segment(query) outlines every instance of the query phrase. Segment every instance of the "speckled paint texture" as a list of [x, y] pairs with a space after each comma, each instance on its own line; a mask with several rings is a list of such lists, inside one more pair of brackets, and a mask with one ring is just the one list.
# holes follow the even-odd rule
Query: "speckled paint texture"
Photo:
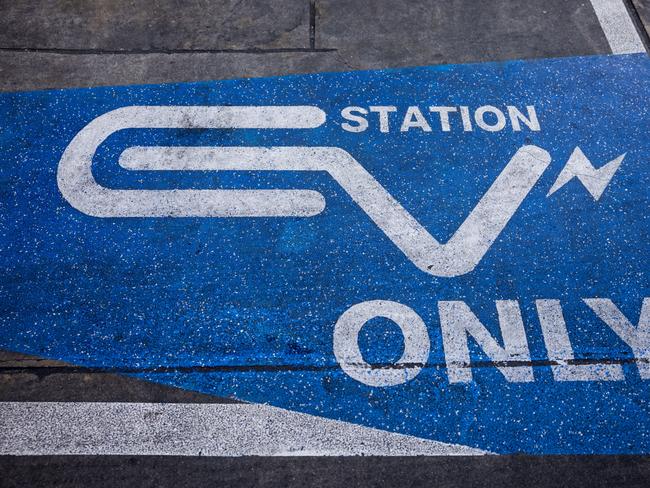
[[[0, 94], [0, 238], [2, 279], [0, 286], [0, 348], [118, 372], [210, 394], [256, 402], [434, 440], [501, 453], [650, 453], [650, 382], [641, 378], [633, 350], [581, 300], [585, 298], [610, 298], [634, 326], [638, 324], [643, 298], [649, 296], [650, 112], [650, 60], [643, 54], [293, 76], [283, 78]], [[418, 270], [326, 172], [135, 171], [122, 169], [116, 162], [126, 147], [156, 145], [205, 146], [334, 146], [348, 151], [431, 235], [446, 243], [521, 146], [534, 144], [551, 154], [550, 164], [475, 269], [458, 277], [436, 277]], [[113, 134], [98, 148], [93, 161], [94, 176], [104, 187], [162, 189], [204, 188], [317, 190], [326, 198], [325, 211], [313, 217], [267, 218], [95, 218], [73, 209], [58, 191], [56, 175], [60, 158], [73, 137], [93, 119], [113, 109], [130, 105], [313, 105], [325, 110], [327, 122], [315, 129], [128, 129]], [[338, 318], [354, 304], [371, 300], [391, 300], [412, 308], [426, 325], [431, 345], [427, 364], [414, 379], [393, 387], [368, 387], [341, 370], [333, 351], [333, 330]], [[471, 339], [472, 382], [451, 384], [446, 367], [438, 302], [463, 301], [501, 344], [495, 300], [517, 300], [521, 311], [535, 381], [511, 383]], [[560, 300], [575, 358], [587, 362], [620, 364], [625, 377], [616, 381], [555, 381], [534, 301], [542, 299]], [[451, 130], [444, 133], [426, 107], [433, 106], [535, 106], [541, 130], [463, 131], [459, 118], [451, 118]], [[577, 178], [547, 197], [548, 192], [577, 146], [597, 169], [625, 153], [623, 161], [597, 202]], [[359, 348], [369, 363], [393, 363], [400, 357], [404, 342], [398, 328], [388, 320], [373, 319], [361, 330]], [[356, 133], [343, 131], [340, 111], [347, 106], [395, 105], [390, 132], [380, 132], [375, 113], [367, 131]], [[433, 128], [398, 131], [407, 106], [420, 106]]]

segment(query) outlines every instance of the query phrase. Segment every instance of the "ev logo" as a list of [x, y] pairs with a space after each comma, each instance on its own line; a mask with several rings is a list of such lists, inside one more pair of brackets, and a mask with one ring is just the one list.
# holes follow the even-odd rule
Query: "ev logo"
[[[349, 153], [338, 147], [136, 147], [126, 149], [118, 160], [124, 169], [158, 171], [326, 171], [348, 194], [395, 245], [422, 271], [438, 277], [454, 277], [471, 272], [490, 248], [551, 162], [551, 156], [543, 149], [530, 145], [518, 150], [447, 243], [441, 244]], [[114, 190], [98, 185], [92, 174], [92, 160], [98, 146], [112, 133], [128, 128], [261, 129], [291, 128], [315, 128], [325, 123], [326, 115], [320, 108], [304, 106], [216, 107], [152, 107], [134, 106], [114, 110], [95, 119], [77, 134], [64, 153], [59, 164], [57, 177], [60, 191], [72, 206], [89, 215], [99, 217], [308, 217], [321, 213], [325, 207], [324, 197], [319, 192], [304, 190]], [[597, 201], [622, 162], [624, 154], [597, 170], [577, 147], [548, 194], [553, 193], [574, 177], [578, 177]]]

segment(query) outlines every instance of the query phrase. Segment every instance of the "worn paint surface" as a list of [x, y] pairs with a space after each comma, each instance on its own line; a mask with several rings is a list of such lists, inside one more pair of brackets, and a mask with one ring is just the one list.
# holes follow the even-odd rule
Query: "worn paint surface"
[[[649, 383], [641, 378], [637, 354], [581, 299], [610, 298], [634, 326], [648, 291], [648, 188], [650, 64], [645, 54], [395, 70], [187, 84], [6, 94], [0, 98], [2, 164], [2, 278], [0, 347], [88, 366], [100, 367], [211, 394], [258, 402], [415, 436], [502, 453], [647, 453], [650, 449]], [[447, 243], [522, 146], [535, 146], [548, 153], [551, 160], [473, 269], [447, 277], [423, 272], [350, 192], [324, 171], [161, 171], [124, 169], [117, 163], [124, 149], [135, 146], [337, 147], [346, 151], [433, 237]], [[161, 190], [199, 188], [313, 190], [325, 197], [324, 211], [309, 217], [93, 217], [72, 208], [58, 189], [57, 168], [66, 147], [83, 127], [104, 113], [128, 105], [273, 106], [317, 106], [328, 115], [323, 125], [305, 129], [127, 129], [110, 135], [93, 156], [93, 175], [105, 188]], [[356, 304], [374, 300], [396, 301], [414, 310], [426, 326], [431, 348], [425, 367], [407, 382], [390, 387], [368, 386], [342, 371], [333, 348], [334, 327], [342, 314]], [[501, 344], [495, 300], [519, 301], [530, 356], [521, 364], [500, 365], [470, 341], [473, 368], [471, 382], [450, 383], [440, 323], [440, 302], [463, 301]], [[464, 130], [459, 118], [446, 133], [427, 112], [432, 131], [398, 130], [407, 106], [431, 106], [535, 106], [541, 130]], [[377, 319], [360, 333], [359, 348], [369, 363], [395, 363], [401, 356], [404, 342], [395, 324]], [[389, 132], [381, 132], [378, 122], [358, 134], [343, 130], [340, 110], [348, 106], [394, 105], [398, 107]], [[539, 310], [554, 306], [560, 301], [574, 349], [553, 351], [540, 327]], [[571, 354], [599, 366], [615, 364], [621, 374], [588, 376], [588, 381], [560, 381], [552, 372]], [[611, 176], [599, 172], [567, 180], [567, 171], [579, 166], [578, 147], [597, 169], [624, 155]], [[502, 372], [509, 368], [532, 367], [532, 381], [513, 382]]]
[[178, 456], [355, 456], [362, 455], [395, 456], [482, 455], [484, 451], [407, 436], [333, 420], [288, 411], [265, 405], [232, 404], [77, 403], [2, 402], [0, 408], [2, 414], [0, 436], [0, 453], [14, 455], [155, 455]]

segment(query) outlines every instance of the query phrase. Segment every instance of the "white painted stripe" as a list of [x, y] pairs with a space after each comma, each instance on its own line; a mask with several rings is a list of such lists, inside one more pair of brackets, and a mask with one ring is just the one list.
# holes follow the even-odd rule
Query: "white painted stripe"
[[93, 156], [100, 144], [113, 133], [126, 129], [148, 128], [209, 129], [307, 129], [317, 127], [325, 123], [326, 113], [317, 107], [307, 106], [129, 106], [116, 109], [97, 117], [82, 129], [69, 144], [61, 158], [57, 172], [58, 187], [62, 194], [73, 207], [89, 215], [100, 217], [119, 216], [234, 217], [250, 216], [250, 209], [262, 209], [265, 216], [283, 216], [306, 217], [319, 214], [325, 207], [325, 200], [319, 192], [305, 190], [112, 190], [99, 185], [92, 173]]
[[628, 54], [645, 52], [644, 45], [628, 12], [622, 0], [591, 0], [591, 3], [607, 39], [613, 54]]
[[0, 402], [0, 455], [166, 455], [189, 456], [345, 456], [368, 455], [391, 456], [442, 455], [478, 455], [489, 453], [474, 448], [392, 433], [344, 422], [289, 411], [265, 405], [249, 404], [208, 404], [53, 402]]
[[[330, 147], [128, 147], [120, 157], [119, 164], [128, 169], [154, 170], [235, 170], [298, 171], [327, 171], [398, 248], [422, 271], [437, 276], [458, 276], [473, 270], [503, 230], [550, 163], [551, 159], [547, 151], [528, 144], [518, 150], [494, 182], [446, 244], [439, 243], [353, 156], [341, 148]], [[91, 215], [104, 216], [155, 216], [186, 215], [184, 210], [189, 208], [193, 216], [198, 208], [203, 212], [209, 208], [212, 216], [277, 216], [280, 197], [262, 204], [264, 197], [257, 197], [256, 206], [236, 195], [244, 190], [210, 190], [215, 198], [209, 204], [199, 199], [193, 199], [193, 205], [183, 208], [178, 199], [191, 190], [172, 193], [173, 199], [167, 197], [168, 192], [143, 190], [138, 201], [134, 195], [124, 199], [124, 190], [108, 190], [90, 182], [80, 185], [60, 177], [59, 186], [68, 185], [77, 191], [74, 198], [85, 200], [94, 192], [118, 196], [109, 200], [100, 200], [101, 210], [94, 206], [96, 199], [92, 201]], [[85, 171], [90, 175], [90, 159], [79, 163], [79, 168], [68, 175], [76, 179]], [[301, 209], [301, 200], [294, 200], [292, 205], [282, 205], [282, 209]], [[89, 208], [85, 201], [75, 207], [87, 213]], [[227, 214], [212, 212], [226, 208]], [[249, 190], [257, 195], [261, 190]]]

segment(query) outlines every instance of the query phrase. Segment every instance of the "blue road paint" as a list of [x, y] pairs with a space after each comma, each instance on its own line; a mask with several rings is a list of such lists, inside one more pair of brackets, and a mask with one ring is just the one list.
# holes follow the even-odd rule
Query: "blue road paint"
[[86, 366], [104, 368], [167, 384], [499, 453], [650, 453], [650, 401], [649, 198], [650, 61], [642, 54], [180, 84], [19, 93], [0, 95], [2, 281], [0, 347]]

